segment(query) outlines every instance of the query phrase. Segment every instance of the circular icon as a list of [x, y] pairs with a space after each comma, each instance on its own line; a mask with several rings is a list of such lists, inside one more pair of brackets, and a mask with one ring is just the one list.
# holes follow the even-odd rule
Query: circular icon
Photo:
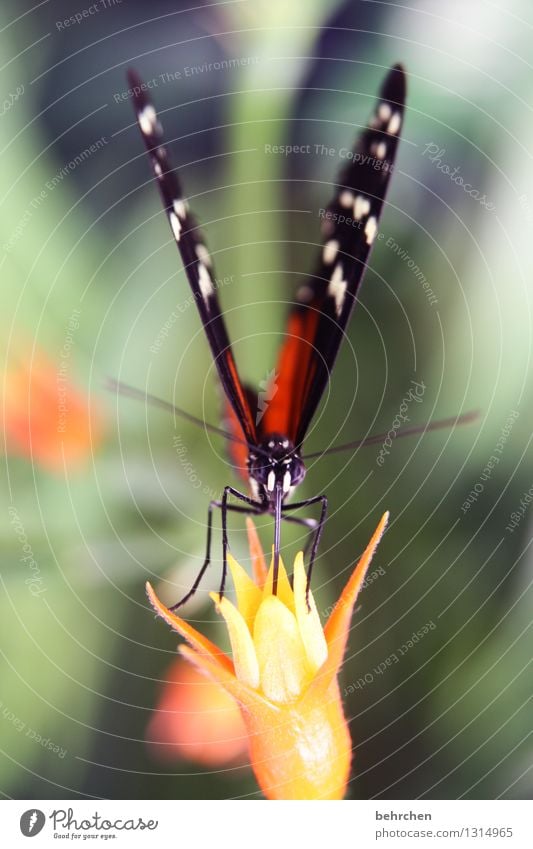
[[20, 819], [20, 828], [23, 835], [27, 837], [32, 837], [37, 835], [43, 829], [46, 819], [45, 815], [40, 809], [29, 809], [23, 813]]

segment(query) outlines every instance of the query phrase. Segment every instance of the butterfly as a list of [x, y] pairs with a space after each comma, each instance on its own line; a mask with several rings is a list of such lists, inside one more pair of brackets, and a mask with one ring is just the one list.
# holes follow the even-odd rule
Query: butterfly
[[[211, 559], [213, 509], [221, 509], [223, 563], [220, 595], [224, 593], [228, 551], [227, 512], [274, 516], [273, 594], [277, 589], [282, 521], [294, 522], [310, 529], [310, 556], [307, 577], [308, 588], [327, 512], [327, 496], [323, 494], [290, 503], [286, 502], [305, 477], [306, 469], [302, 450], [307, 431], [326, 388], [357, 297], [378, 228], [396, 156], [404, 117], [407, 76], [399, 63], [387, 72], [370, 121], [357, 139], [352, 154], [337, 181], [335, 194], [322, 218], [323, 244], [314, 273], [298, 288], [287, 318], [286, 330], [272, 381], [259, 393], [240, 380], [218, 297], [212, 261], [188, 204], [164, 142], [163, 130], [155, 109], [139, 76], [131, 69], [128, 74], [136, 116], [171, 229], [185, 269], [224, 393], [226, 430], [205, 425], [228, 440], [232, 463], [249, 485], [249, 493], [226, 485], [220, 499], [209, 502], [207, 529], [206, 558], [190, 591], [170, 609], [177, 609], [195, 593]], [[319, 520], [291, 515], [297, 510], [320, 504]], [[381, 435], [330, 449], [342, 450], [382, 439]], [[193, 421], [201, 421], [176, 407], [151, 399]], [[433, 423], [432, 429], [458, 422], [456, 418]], [[128, 395], [141, 394], [129, 387], [122, 387]], [[410, 428], [408, 432], [420, 432], [421, 428]]]

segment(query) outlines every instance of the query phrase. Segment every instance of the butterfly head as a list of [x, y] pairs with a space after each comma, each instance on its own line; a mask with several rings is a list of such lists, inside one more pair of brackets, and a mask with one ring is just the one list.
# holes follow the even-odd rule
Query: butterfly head
[[278, 434], [271, 434], [258, 446], [261, 452], [255, 455], [252, 449], [249, 458], [249, 473], [252, 490], [256, 496], [271, 502], [275, 500], [276, 489], [281, 489], [283, 499], [287, 497], [292, 491], [304, 478], [306, 471], [304, 464], [293, 443], [287, 438]]

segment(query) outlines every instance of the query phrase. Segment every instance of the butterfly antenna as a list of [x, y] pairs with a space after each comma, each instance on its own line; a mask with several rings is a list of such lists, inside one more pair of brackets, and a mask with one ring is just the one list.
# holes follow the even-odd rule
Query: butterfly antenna
[[234, 442], [244, 445], [250, 449], [253, 447], [254, 452], [264, 453], [256, 446], [252, 446], [244, 440], [216, 426], [206, 422], [202, 419], [193, 415], [171, 403], [149, 393], [117, 380], [113, 378], [108, 377], [105, 382], [105, 388], [109, 391], [114, 392], [118, 395], [149, 403], [150, 405], [174, 414], [189, 422], [198, 426], [212, 433]]
[[[481, 414], [476, 410], [460, 415], [434, 421], [425, 424], [397, 430], [394, 439], [416, 435], [432, 431], [468, 424], [478, 419]], [[308, 454], [304, 455], [302, 459], [307, 460], [312, 458], [321, 457], [365, 446], [379, 444], [385, 440], [391, 431], [388, 431], [344, 444]]]

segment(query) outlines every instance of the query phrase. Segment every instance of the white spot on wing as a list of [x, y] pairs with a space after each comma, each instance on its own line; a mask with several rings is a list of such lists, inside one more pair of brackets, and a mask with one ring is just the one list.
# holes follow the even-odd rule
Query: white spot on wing
[[138, 113], [138, 121], [142, 132], [146, 135], [152, 135], [157, 124], [157, 114], [153, 104], [148, 104]]
[[201, 261], [198, 264], [198, 277], [199, 287], [204, 301], [207, 305], [208, 300], [214, 293], [214, 287], [209, 273], [205, 265]]
[[326, 243], [323, 249], [323, 259], [324, 263], [329, 264], [333, 263], [337, 255], [340, 245], [337, 240], [331, 240]]
[[181, 225], [179, 220], [175, 213], [171, 211], [169, 214], [169, 219], [174, 236], [176, 241], [179, 242], [181, 233]]
[[210, 268], [212, 263], [211, 264], [211, 259], [208, 251], [202, 243], [198, 243], [196, 246], [196, 254], [198, 258], [206, 267]]
[[340, 205], [346, 208], [352, 206], [354, 196], [352, 192], [348, 190], [344, 190], [339, 197], [339, 201]]
[[184, 220], [186, 216], [186, 205], [184, 201], [179, 199], [173, 201], [173, 207], [176, 214], [180, 219]]
[[347, 282], [343, 279], [344, 275], [342, 264], [338, 263], [335, 268], [331, 277], [328, 287], [328, 294], [335, 299], [335, 303], [337, 316], [340, 316], [344, 302], [347, 286]]
[[395, 112], [392, 116], [387, 127], [387, 132], [393, 135], [397, 134], [400, 128], [401, 124], [401, 115], [399, 112]]
[[257, 481], [252, 477], [250, 475], [249, 482], [251, 491], [254, 497], [257, 499], [259, 498], [259, 489]]
[[382, 102], [379, 107], [378, 112], [379, 117], [383, 122], [388, 121], [391, 115], [392, 111], [390, 106], [387, 102]]
[[162, 168], [159, 162], [155, 161], [154, 164], [154, 171], [156, 175], [156, 176], [160, 177], [162, 174]]
[[366, 215], [370, 212], [370, 200], [362, 195], [357, 195], [355, 199], [354, 208], [354, 216], [355, 220], [359, 221]]
[[378, 159], [382, 160], [385, 158], [386, 154], [386, 146], [385, 142], [382, 141], [377, 145], [376, 150], [376, 155]]
[[367, 244], [371, 245], [373, 242], [377, 233], [377, 219], [373, 216], [369, 218], [365, 227], [365, 235]]

